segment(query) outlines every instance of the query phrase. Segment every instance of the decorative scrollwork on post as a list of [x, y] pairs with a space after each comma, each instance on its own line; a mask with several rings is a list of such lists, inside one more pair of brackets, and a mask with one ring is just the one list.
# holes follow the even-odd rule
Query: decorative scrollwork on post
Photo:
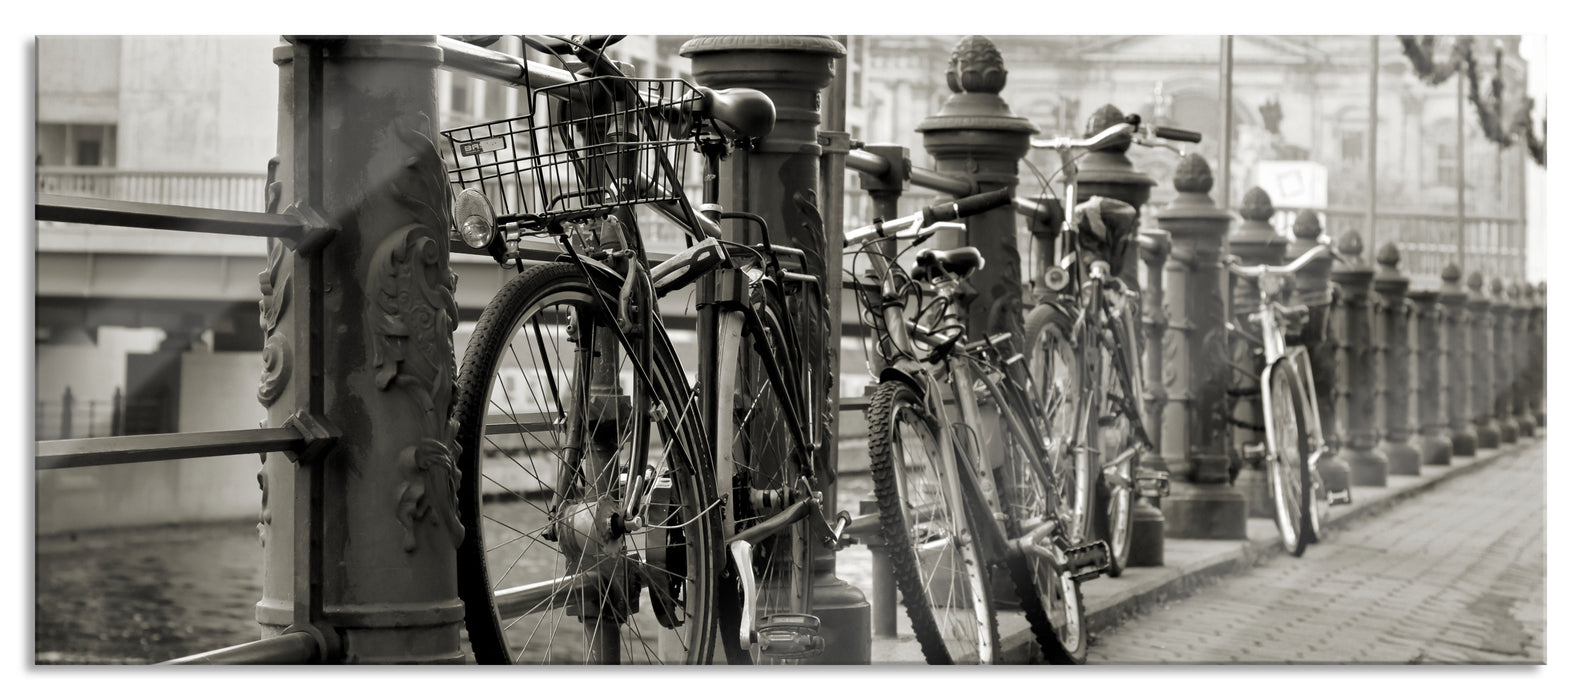
[[450, 417], [455, 360], [448, 341], [460, 320], [454, 297], [456, 278], [448, 266], [445, 215], [429, 203], [449, 199], [444, 166], [430, 136], [429, 118], [418, 113], [392, 126], [405, 166], [394, 176], [390, 186], [396, 200], [414, 220], [387, 235], [376, 249], [365, 284], [371, 300], [368, 324], [375, 386], [382, 391], [399, 389], [411, 399], [420, 430], [413, 443], [403, 448], [397, 461], [404, 478], [396, 496], [396, 516], [404, 531], [403, 546], [409, 552], [417, 550], [417, 524], [431, 518], [446, 531], [453, 548], [460, 545], [463, 534], [457, 493], [462, 475], [455, 463], [460, 449], [455, 440], [457, 425]]
[[[292, 268], [284, 264], [289, 252], [279, 239], [271, 239], [268, 243], [266, 267], [258, 276], [262, 298], [259, 303], [261, 328], [265, 335], [263, 354], [264, 365], [257, 394], [258, 401], [266, 408], [272, 405], [284, 391], [290, 379], [293, 360], [290, 342], [275, 332], [289, 303]], [[266, 199], [266, 212], [280, 213], [283, 185], [278, 179], [279, 156], [270, 159], [267, 170]]]

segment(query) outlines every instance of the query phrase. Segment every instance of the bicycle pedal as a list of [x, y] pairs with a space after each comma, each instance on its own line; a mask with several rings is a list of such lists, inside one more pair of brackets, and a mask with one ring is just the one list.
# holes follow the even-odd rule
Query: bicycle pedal
[[760, 654], [774, 659], [806, 659], [822, 654], [825, 647], [824, 639], [819, 635], [820, 621], [817, 616], [804, 614], [778, 613], [760, 617], [757, 632], [757, 643]]
[[1111, 557], [1108, 544], [1100, 539], [1084, 544], [1064, 548], [1066, 563], [1065, 567], [1075, 581], [1082, 582], [1094, 579], [1105, 574], [1109, 566]]
[[1351, 491], [1348, 488], [1340, 491], [1329, 491], [1327, 500], [1329, 505], [1348, 505], [1352, 503]]

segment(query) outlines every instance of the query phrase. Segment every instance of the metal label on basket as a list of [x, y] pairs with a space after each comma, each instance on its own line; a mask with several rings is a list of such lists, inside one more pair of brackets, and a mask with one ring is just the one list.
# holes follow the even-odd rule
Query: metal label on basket
[[483, 153], [501, 150], [506, 147], [506, 140], [504, 136], [494, 136], [460, 144], [460, 152], [466, 156], [477, 156]]

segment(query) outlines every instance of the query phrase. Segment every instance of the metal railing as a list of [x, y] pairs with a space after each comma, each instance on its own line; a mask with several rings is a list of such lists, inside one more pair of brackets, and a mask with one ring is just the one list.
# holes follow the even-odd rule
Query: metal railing
[[140, 203], [200, 207], [252, 212], [263, 212], [265, 173], [158, 171], [142, 171], [87, 167], [41, 166], [36, 169], [36, 193], [41, 194], [79, 196]]
[[[1395, 243], [1401, 254], [1400, 271], [1419, 285], [1435, 285], [1446, 264], [1459, 263], [1457, 219], [1456, 215], [1430, 211], [1385, 211], [1376, 213], [1377, 244]], [[1526, 231], [1520, 219], [1505, 217], [1467, 216], [1465, 220], [1466, 259], [1488, 275], [1504, 278], [1524, 278], [1526, 274]], [[1365, 232], [1366, 212], [1360, 209], [1340, 208], [1315, 209], [1323, 221], [1323, 228], [1333, 239], [1350, 230]], [[1301, 208], [1279, 208], [1271, 222], [1277, 230], [1288, 233]]]

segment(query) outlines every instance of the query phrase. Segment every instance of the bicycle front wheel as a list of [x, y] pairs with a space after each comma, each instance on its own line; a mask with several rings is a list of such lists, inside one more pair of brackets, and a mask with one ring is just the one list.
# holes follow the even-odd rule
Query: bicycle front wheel
[[[779, 373], [774, 341], [757, 342], [752, 333], [744, 333], [744, 312], [720, 312], [717, 325], [718, 357], [715, 418], [717, 490], [730, 494], [726, 536], [746, 531], [785, 511], [799, 497], [798, 478], [809, 473], [806, 454], [798, 449], [795, 435], [805, 427], [794, 419], [794, 402], [785, 393], [785, 376]], [[748, 573], [734, 567], [736, 582], [721, 589], [720, 632], [727, 661], [736, 664], [787, 665], [819, 654], [814, 631], [805, 623], [811, 606], [814, 544], [810, 522], [806, 516], [779, 529], [753, 547]], [[755, 584], [754, 619], [747, 620], [748, 640], [743, 647], [741, 617], [746, 608], [744, 574], [750, 573]], [[774, 329], [773, 318], [765, 311], [759, 316]]]
[[998, 629], [988, 594], [988, 568], [979, 551], [975, 521], [967, 516], [961, 494], [942, 450], [938, 423], [919, 394], [903, 381], [884, 381], [872, 397], [867, 412], [869, 454], [883, 540], [911, 627], [929, 664], [994, 664], [999, 654]]
[[618, 308], [619, 281], [593, 281], [574, 263], [553, 263], [533, 267], [506, 284], [484, 310], [468, 348], [458, 382], [456, 416], [461, 453], [460, 510], [466, 532], [458, 557], [459, 593], [465, 605], [468, 640], [478, 663], [706, 663], [715, 638], [715, 578], [721, 545], [712, 487], [698, 461], [707, 457], [691, 394], [668, 343], [655, 344], [652, 363], [638, 362], [616, 328], [609, 310]]
[[[1117, 478], [1113, 481], [1102, 477], [1094, 480], [1094, 514], [1095, 537], [1107, 542], [1110, 552], [1110, 562], [1106, 573], [1112, 577], [1119, 577], [1124, 570], [1130, 549], [1132, 516], [1135, 493], [1131, 483], [1141, 456], [1134, 454], [1112, 467]], [[1118, 354], [1106, 353], [1103, 372], [1105, 388], [1099, 403], [1097, 434], [1098, 457], [1101, 465], [1109, 465], [1112, 460], [1131, 446], [1134, 430], [1130, 415], [1121, 403], [1130, 400], [1129, 375], [1117, 362]]]
[[1301, 556], [1307, 545], [1314, 537], [1312, 516], [1314, 491], [1308, 461], [1310, 450], [1308, 443], [1306, 415], [1298, 401], [1300, 382], [1289, 361], [1281, 360], [1272, 367], [1267, 382], [1265, 400], [1266, 439], [1268, 443], [1267, 470], [1275, 508], [1275, 519], [1284, 549], [1293, 556]]
[[1035, 472], [1038, 463], [1032, 456], [1013, 449], [998, 482], [1001, 504], [1009, 519], [1008, 535], [1014, 538], [1053, 518], [1058, 523], [1054, 535], [1037, 543], [1051, 552], [1058, 562], [1052, 563], [1036, 556], [1012, 557], [1007, 566], [1024, 612], [1046, 659], [1053, 663], [1084, 663], [1087, 653], [1087, 634], [1084, 605], [1078, 582], [1065, 568], [1065, 546], [1085, 542], [1089, 532], [1089, 503], [1094, 491], [1092, 475], [1078, 452], [1097, 444], [1098, 391], [1084, 391], [1085, 377], [1094, 376], [1091, 350], [1079, 352], [1072, 315], [1063, 308], [1045, 304], [1036, 307], [1027, 319], [1028, 352], [1037, 408], [1028, 418], [1045, 442], [1051, 472], [1045, 479]]

